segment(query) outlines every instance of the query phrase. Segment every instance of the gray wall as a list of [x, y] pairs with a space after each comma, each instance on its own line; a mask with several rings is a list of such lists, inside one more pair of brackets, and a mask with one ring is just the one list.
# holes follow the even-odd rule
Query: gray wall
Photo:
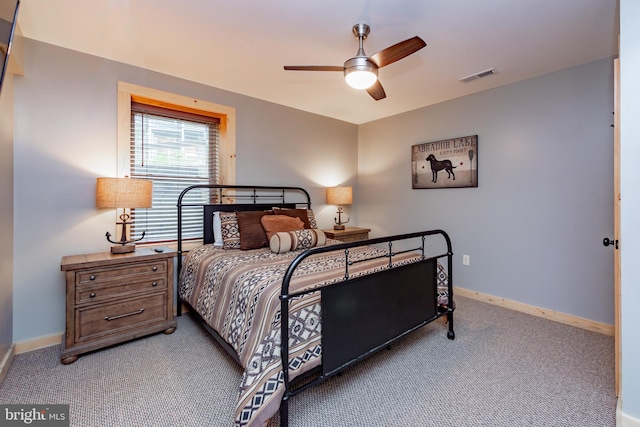
[[[372, 228], [375, 235], [441, 228], [448, 232], [453, 240], [455, 286], [613, 325], [613, 254], [602, 245], [602, 238], [613, 235], [613, 118], [613, 59], [605, 59], [363, 125], [359, 128], [358, 224]], [[411, 145], [427, 141], [478, 134], [479, 188], [412, 190], [410, 169]], [[462, 266], [462, 254], [470, 255], [470, 266]]]
[[2, 232], [0, 236], [0, 361], [4, 356], [7, 350], [13, 341], [12, 331], [13, 327], [13, 188], [13, 122], [14, 118], [13, 105], [14, 96], [13, 85], [14, 79], [12, 73], [6, 73], [2, 89], [0, 93], [0, 154], [0, 201], [0, 228]]
[[95, 209], [95, 179], [99, 176], [115, 176], [117, 131], [116, 104], [117, 81], [121, 81], [235, 107], [237, 115], [237, 183], [244, 184], [300, 185], [308, 189], [321, 227], [330, 227], [335, 208], [325, 205], [324, 187], [342, 183], [356, 185], [357, 147], [357, 127], [352, 124], [307, 113], [141, 69], [25, 39], [24, 54], [24, 77], [15, 78], [16, 117], [14, 178], [15, 236], [14, 271], [14, 341], [18, 342], [61, 332], [64, 328], [65, 286], [59, 263], [64, 255], [107, 251], [110, 247], [104, 237], [105, 231], [115, 232], [116, 212]]
[[[640, 193], [638, 184], [640, 180], [640, 169], [637, 162], [640, 157], [640, 145], [639, 141], [640, 129], [640, 85], [638, 79], [640, 75], [640, 29], [636, 20], [640, 13], [640, 3], [635, 0], [620, 0], [620, 21], [621, 35], [620, 39], [621, 93], [621, 139], [620, 143], [621, 159], [621, 273], [622, 280], [621, 297], [622, 388], [621, 396], [622, 410], [624, 414], [635, 418], [635, 425], [640, 426], [640, 342], [640, 264], [638, 260], [640, 256]], [[634, 425], [630, 423], [621, 426], [630, 426]]]
[[[325, 118], [213, 88], [40, 43], [25, 40], [25, 75], [16, 79], [16, 132], [14, 176], [15, 238], [14, 341], [62, 332], [64, 317], [64, 284], [58, 266], [63, 255], [109, 250], [103, 232], [115, 232], [115, 214], [94, 209], [95, 177], [116, 174], [116, 85], [119, 80], [237, 107], [237, 183], [297, 184], [309, 189], [322, 226], [330, 226], [335, 208], [324, 205], [324, 186], [340, 184], [357, 184], [354, 205], [349, 213], [359, 225], [371, 227], [373, 236], [427, 228], [443, 228], [452, 234], [455, 256], [457, 286], [607, 323], [613, 324], [612, 253], [601, 245], [602, 237], [612, 235], [611, 177], [612, 149], [612, 66], [608, 59], [359, 126]], [[410, 146], [416, 143], [472, 134], [479, 134], [479, 189], [412, 190], [410, 182]], [[471, 266], [461, 266], [461, 254], [471, 255]]]

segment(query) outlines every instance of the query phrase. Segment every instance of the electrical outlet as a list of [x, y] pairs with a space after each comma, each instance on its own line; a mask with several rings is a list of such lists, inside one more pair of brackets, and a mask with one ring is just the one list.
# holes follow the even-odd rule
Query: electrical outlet
[[467, 265], [466, 266], [470, 265], [470, 256], [468, 255], [463, 255], [462, 258], [463, 265]]

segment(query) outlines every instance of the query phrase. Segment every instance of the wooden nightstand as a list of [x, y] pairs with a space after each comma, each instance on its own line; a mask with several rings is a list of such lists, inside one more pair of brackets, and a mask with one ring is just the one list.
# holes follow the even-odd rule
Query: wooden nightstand
[[326, 237], [344, 242], [352, 242], [357, 241], [364, 240], [368, 239], [368, 234], [371, 230], [366, 228], [350, 227], [346, 227], [345, 230], [339, 230], [331, 229], [321, 230], [325, 233]]
[[98, 253], [63, 257], [61, 267], [66, 276], [66, 328], [62, 343], [61, 363], [65, 364], [74, 363], [81, 354], [161, 331], [169, 334], [175, 331], [176, 322], [173, 316], [173, 276], [175, 251], [165, 247], [163, 252], [159, 253], [150, 248], [137, 248], [134, 252], [127, 254]]

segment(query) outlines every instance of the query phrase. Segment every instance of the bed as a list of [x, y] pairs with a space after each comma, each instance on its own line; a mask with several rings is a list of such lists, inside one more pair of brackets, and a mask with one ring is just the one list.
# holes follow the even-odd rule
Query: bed
[[[347, 243], [328, 239], [316, 225], [308, 192], [300, 187], [196, 185], [185, 189], [178, 198], [178, 316], [183, 303], [243, 369], [235, 415], [235, 426], [263, 426], [279, 412], [281, 426], [288, 426], [288, 401], [297, 394], [339, 373], [353, 364], [385, 348], [408, 333], [445, 315], [448, 339], [455, 339], [453, 324], [452, 253], [450, 237], [443, 230], [431, 230]], [[197, 215], [202, 218], [204, 234], [194, 248], [188, 241], [189, 231], [185, 229]], [[429, 242], [436, 238], [444, 249], [434, 255], [428, 255]], [[295, 230], [285, 229], [295, 222]]]

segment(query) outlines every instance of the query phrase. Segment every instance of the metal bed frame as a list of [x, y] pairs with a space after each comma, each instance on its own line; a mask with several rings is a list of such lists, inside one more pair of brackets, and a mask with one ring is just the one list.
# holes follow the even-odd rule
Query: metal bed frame
[[[442, 230], [430, 230], [420, 232], [312, 248], [301, 252], [290, 264], [283, 278], [280, 295], [281, 313], [288, 313], [290, 300], [315, 292], [321, 292], [322, 331], [322, 363], [316, 368], [291, 380], [289, 373], [289, 316], [281, 315], [281, 352], [285, 391], [280, 406], [280, 426], [288, 427], [288, 402], [293, 396], [339, 373], [348, 367], [389, 346], [411, 332], [443, 316], [447, 317], [448, 325], [447, 338], [455, 339], [453, 317], [452, 258], [453, 254], [450, 237]], [[178, 278], [182, 267], [183, 244], [182, 239], [182, 209], [186, 207], [203, 207], [204, 233], [203, 243], [213, 243], [213, 229], [212, 220], [214, 211], [241, 211], [269, 209], [276, 207], [294, 208], [302, 206], [311, 207], [308, 191], [298, 187], [243, 186], [239, 185], [195, 185], [186, 188], [180, 195], [178, 201]], [[344, 281], [291, 294], [289, 286], [296, 269], [308, 256], [341, 250], [345, 257]], [[365, 245], [382, 245], [388, 248], [384, 257], [388, 259], [388, 269], [364, 276], [350, 277], [349, 267], [360, 261], [349, 259], [349, 248]], [[447, 258], [448, 290], [448, 304], [444, 306], [437, 305], [437, 261], [442, 258]], [[240, 200], [246, 203], [190, 204], [182, 200], [193, 189], [206, 189], [220, 202], [226, 199], [236, 202]], [[445, 253], [429, 257], [425, 256], [425, 240], [432, 236], [441, 236], [445, 240], [447, 248]], [[421, 253], [420, 261], [401, 266], [393, 266], [393, 256], [408, 252]], [[233, 348], [194, 311], [207, 330], [239, 364], [239, 359]], [[394, 252], [394, 242], [411, 241], [417, 238], [419, 246]], [[181, 301], [178, 295], [178, 315], [181, 315]], [[302, 195], [303, 201], [291, 201], [292, 196], [299, 199]]]

